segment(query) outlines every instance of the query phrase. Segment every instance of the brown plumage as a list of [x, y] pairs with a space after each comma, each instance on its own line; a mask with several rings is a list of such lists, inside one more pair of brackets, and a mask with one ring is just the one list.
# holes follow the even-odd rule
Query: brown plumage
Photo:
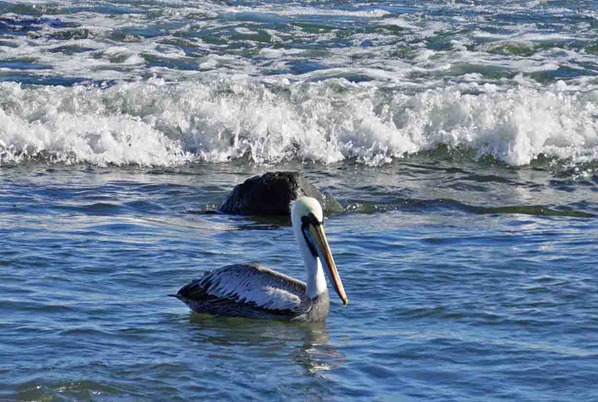
[[329, 310], [329, 297], [327, 291], [312, 300], [306, 296], [306, 283], [256, 264], [233, 264], [207, 273], [201, 278], [195, 280], [181, 288], [175, 296], [197, 312], [215, 315], [254, 318], [271, 319], [290, 321], [307, 321], [311, 322], [322, 321], [326, 318]]

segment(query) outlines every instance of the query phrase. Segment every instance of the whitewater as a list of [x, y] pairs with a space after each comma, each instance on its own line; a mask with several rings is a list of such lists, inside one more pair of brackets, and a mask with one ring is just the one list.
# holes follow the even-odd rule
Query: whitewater
[[[443, 147], [472, 159], [490, 157], [514, 167], [542, 161], [594, 170], [598, 153], [598, 93], [595, 9], [569, 8], [562, 2], [541, 3], [531, 9], [518, 2], [477, 4], [467, 8], [466, 4], [427, 2], [416, 5], [385, 3], [354, 3], [312, 7], [299, 3], [282, 4], [265, 2], [257, 5], [173, 1], [112, 5], [108, 14], [100, 9], [108, 4], [100, 1], [86, 6], [61, 7], [60, 3], [33, 2], [3, 3], [0, 21], [0, 161], [3, 165], [41, 159], [51, 162], [154, 166], [171, 166], [202, 161], [217, 162], [245, 159], [258, 163], [276, 163], [295, 160], [331, 163], [352, 159], [373, 167]], [[533, 23], [536, 13], [543, 23]]]

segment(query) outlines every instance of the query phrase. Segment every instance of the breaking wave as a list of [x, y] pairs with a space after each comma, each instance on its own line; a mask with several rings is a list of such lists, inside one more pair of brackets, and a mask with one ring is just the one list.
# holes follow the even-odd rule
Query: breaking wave
[[527, 165], [541, 156], [580, 163], [594, 163], [598, 157], [598, 89], [590, 86], [582, 90], [559, 81], [548, 87], [526, 83], [506, 89], [490, 84], [465, 83], [418, 91], [398, 86], [351, 82], [341, 78], [312, 82], [292, 83], [285, 79], [257, 80], [246, 78], [228, 78], [202, 82], [167, 83], [161, 79], [116, 84], [111, 86], [83, 85], [69, 86], [24, 86], [10, 82], [0, 83], [0, 164], [16, 164], [38, 159], [46, 162], [169, 166], [201, 161], [222, 162], [243, 158], [256, 163], [274, 163], [296, 160], [330, 163], [351, 159], [370, 165], [380, 165], [408, 155], [433, 150], [440, 146], [470, 150], [476, 158], [489, 156], [513, 166]]

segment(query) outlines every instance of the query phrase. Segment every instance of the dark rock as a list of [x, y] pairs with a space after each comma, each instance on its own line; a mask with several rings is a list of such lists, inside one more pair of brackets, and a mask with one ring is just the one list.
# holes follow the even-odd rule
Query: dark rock
[[290, 215], [290, 202], [301, 196], [308, 196], [317, 199], [323, 207], [325, 213], [337, 212], [342, 210], [342, 206], [330, 195], [320, 191], [310, 183], [298, 172], [268, 172], [260, 176], [255, 176], [236, 186], [218, 210], [223, 213], [246, 215]]

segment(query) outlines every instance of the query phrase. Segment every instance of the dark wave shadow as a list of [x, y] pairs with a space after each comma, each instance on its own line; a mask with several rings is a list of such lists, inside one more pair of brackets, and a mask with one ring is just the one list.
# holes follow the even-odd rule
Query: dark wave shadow
[[346, 214], [375, 214], [393, 211], [421, 212], [430, 211], [452, 210], [481, 215], [520, 214], [538, 216], [553, 216], [583, 218], [593, 218], [597, 216], [591, 213], [572, 209], [556, 209], [541, 205], [524, 205], [490, 206], [490, 207], [470, 205], [456, 200], [447, 198], [427, 199], [418, 199], [400, 198], [390, 202], [383, 203], [375, 202], [352, 201], [346, 208]]

